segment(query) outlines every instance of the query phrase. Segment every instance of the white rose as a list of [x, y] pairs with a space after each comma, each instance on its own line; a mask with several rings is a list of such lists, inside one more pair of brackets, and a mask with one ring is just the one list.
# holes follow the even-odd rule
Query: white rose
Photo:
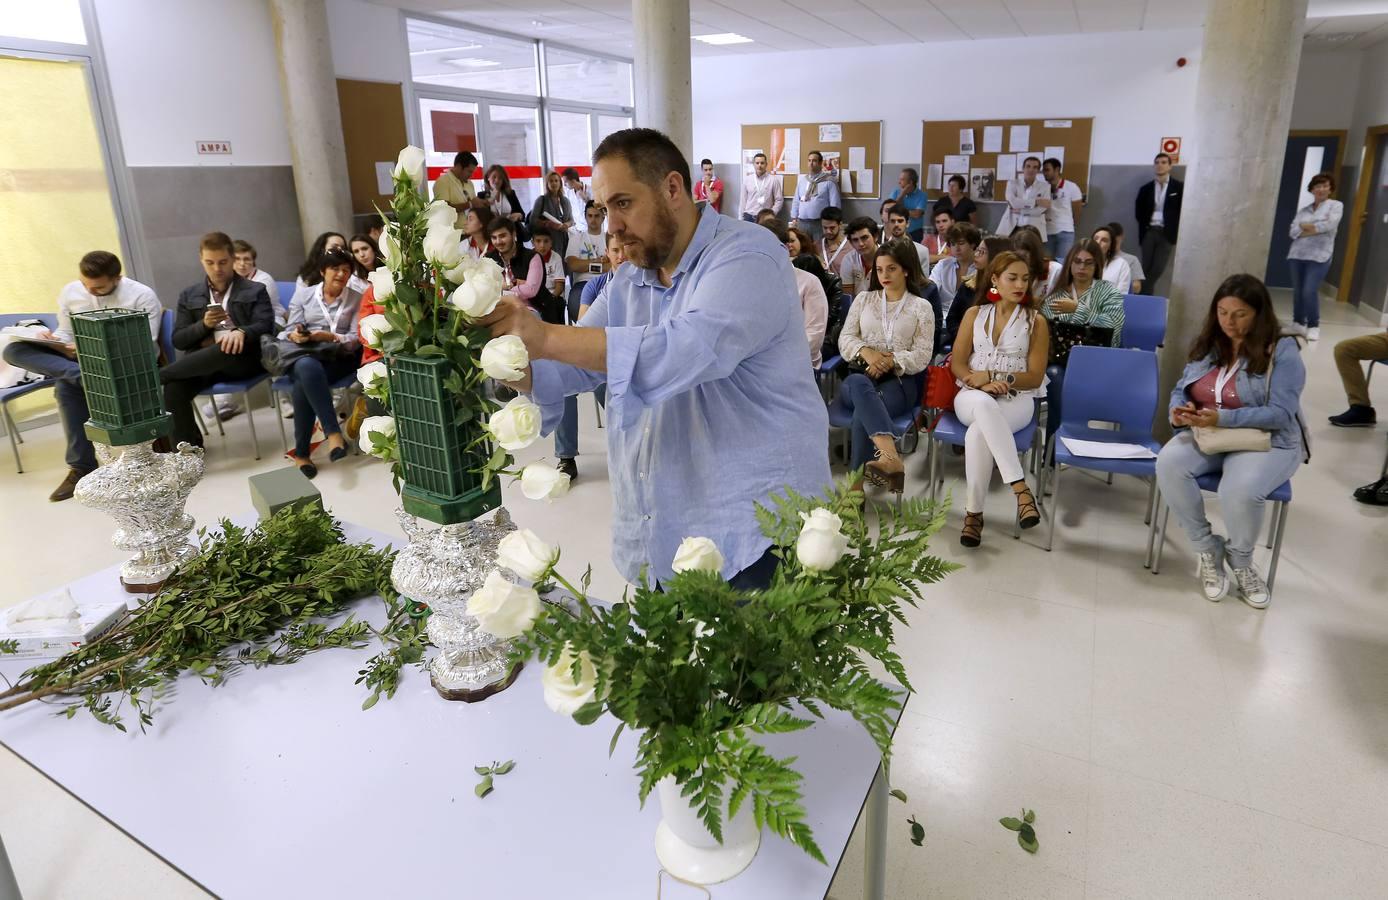
[[378, 390], [378, 383], [382, 383], [388, 380], [388, 370], [385, 362], [377, 360], [361, 366], [356, 373], [357, 379], [369, 395], [374, 390]]
[[815, 571], [825, 571], [833, 567], [848, 549], [848, 537], [841, 532], [842, 521], [839, 516], [822, 507], [800, 515], [804, 523], [796, 545], [797, 558], [805, 568]]
[[522, 493], [527, 499], [551, 501], [562, 497], [568, 493], [571, 483], [570, 475], [543, 463], [536, 462], [528, 465], [523, 470], [520, 478]]
[[537, 582], [557, 560], [559, 555], [559, 548], [545, 543], [530, 529], [522, 529], [509, 534], [499, 542], [497, 554], [497, 564], [532, 583]]
[[444, 272], [444, 277], [449, 281], [457, 285], [462, 285], [475, 265], [475, 261], [465, 252], [462, 259], [457, 266]]
[[679, 573], [687, 571], [698, 570], [720, 573], [724, 564], [724, 558], [713, 541], [705, 537], [686, 537], [677, 549], [672, 566], [674, 572]]
[[368, 280], [373, 289], [375, 300], [379, 303], [383, 302], [390, 298], [394, 293], [395, 288], [394, 275], [388, 267], [382, 266], [368, 274]]
[[581, 673], [576, 681], [573, 676], [572, 669], [575, 660], [571, 644], [566, 644], [555, 664], [546, 668], [541, 676], [545, 704], [553, 711], [562, 715], [571, 715], [584, 705], [595, 699], [596, 669], [587, 650], [577, 654]]
[[381, 340], [384, 335], [394, 330], [384, 314], [376, 313], [364, 317], [359, 323], [359, 334], [361, 342], [374, 349], [380, 349]]
[[516, 637], [528, 630], [541, 613], [541, 602], [538, 594], [534, 589], [510, 583], [497, 569], [487, 575], [482, 587], [471, 596], [467, 604], [467, 612], [477, 619], [482, 629], [499, 638], [506, 639]]
[[494, 283], [485, 277], [477, 277], [476, 272], [469, 272], [465, 280], [452, 294], [448, 300], [449, 304], [470, 318], [477, 319], [488, 315], [497, 307], [502, 293], [500, 281]]
[[396, 433], [396, 424], [392, 416], [369, 416], [361, 423], [359, 438], [361, 451], [373, 455], [379, 456], [384, 455], [375, 448], [372, 439], [372, 435], [379, 434], [393, 444]]
[[433, 200], [423, 211], [427, 224], [427, 231], [450, 229], [456, 227], [457, 219], [457, 210], [444, 200]]
[[400, 151], [393, 172], [394, 176], [408, 178], [415, 187], [423, 187], [426, 183], [427, 177], [424, 151], [418, 147], [408, 146]]
[[503, 285], [504, 275], [502, 268], [495, 260], [484, 257], [473, 261], [468, 277], [479, 279], [485, 282], [492, 282], [499, 286]]
[[430, 228], [423, 241], [423, 250], [426, 258], [438, 268], [444, 270], [452, 269], [460, 263], [464, 255], [462, 245], [463, 233], [455, 228], [437, 229]]
[[381, 252], [382, 260], [392, 272], [398, 272], [403, 264], [403, 254], [397, 240], [392, 234], [389, 227], [382, 232], [378, 241], [378, 247]]
[[515, 451], [527, 447], [539, 437], [541, 428], [541, 413], [540, 408], [524, 396], [516, 396], [501, 409], [492, 414], [488, 422], [488, 430], [502, 448], [508, 451]]
[[522, 339], [513, 334], [491, 339], [483, 348], [479, 357], [479, 365], [489, 377], [502, 381], [511, 382], [519, 381], [525, 375], [525, 371], [529, 364], [529, 356]]

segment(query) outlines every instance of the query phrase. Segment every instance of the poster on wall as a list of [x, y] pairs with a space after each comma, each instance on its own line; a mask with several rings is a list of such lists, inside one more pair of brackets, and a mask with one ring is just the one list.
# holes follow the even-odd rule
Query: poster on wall
[[998, 153], [1002, 151], [1003, 141], [1003, 126], [986, 126], [984, 129], [983, 144], [982, 152], [987, 153]]
[[842, 124], [822, 124], [818, 126], [819, 138], [819, 143], [836, 143], [842, 141]]
[[430, 111], [430, 121], [432, 136], [432, 151], [436, 153], [452, 154], [465, 151], [476, 153], [478, 151], [476, 114], [468, 112], [457, 112], [437, 109]]
[[866, 151], [865, 147], [857, 146], [850, 146], [848, 168], [854, 170], [860, 170], [866, 168]]
[[1002, 180], [1011, 180], [1015, 175], [1018, 170], [1017, 158], [1015, 154], [999, 154], [996, 159], [996, 171], [1001, 174]]
[[952, 155], [948, 154], [944, 156], [943, 167], [944, 174], [967, 174], [969, 170], [969, 157], [966, 155]]
[[936, 163], [928, 164], [925, 188], [929, 190], [942, 190], [943, 184], [943, 168], [941, 164]]
[[1044, 150], [1043, 161], [1046, 159], [1055, 159], [1059, 161], [1063, 167], [1065, 160], [1065, 146], [1046, 146]]
[[744, 148], [742, 151], [742, 165], [744, 177], [751, 177], [755, 176], [755, 169], [754, 158], [759, 154], [765, 154], [765, 150], [758, 148]]
[[823, 159], [823, 169], [832, 176], [836, 178], [841, 168], [841, 151], [820, 151]]
[[1010, 127], [1009, 143], [1008, 152], [1025, 153], [1030, 143], [1030, 125], [1014, 125]]
[[771, 146], [770, 159], [772, 163], [771, 170], [779, 174], [794, 175], [800, 174], [801, 132], [799, 128], [772, 128], [771, 133]]
[[960, 130], [960, 142], [959, 153], [962, 155], [971, 155], [975, 152], [974, 137], [974, 130], [971, 128], [964, 128]]
[[994, 199], [995, 170], [991, 168], [972, 168], [969, 172], [970, 177], [971, 195], [975, 200], [983, 200], [990, 201]]

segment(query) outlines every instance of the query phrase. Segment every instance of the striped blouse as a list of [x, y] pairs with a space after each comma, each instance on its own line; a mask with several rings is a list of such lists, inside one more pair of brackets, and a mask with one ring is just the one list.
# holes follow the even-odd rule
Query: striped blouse
[[[1123, 295], [1113, 284], [1103, 280], [1096, 279], [1087, 291], [1076, 298], [1073, 285], [1066, 291], [1050, 294], [1041, 312], [1048, 318], [1055, 321], [1113, 329], [1112, 347], [1119, 347], [1124, 320]], [[1078, 305], [1074, 313], [1060, 313], [1055, 311], [1052, 304], [1055, 300], [1078, 299]]]

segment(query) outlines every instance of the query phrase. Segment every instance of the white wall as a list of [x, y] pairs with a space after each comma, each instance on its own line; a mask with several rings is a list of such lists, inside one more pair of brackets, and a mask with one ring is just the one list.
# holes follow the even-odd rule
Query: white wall
[[1348, 165], [1360, 166], [1365, 134], [1368, 127], [1388, 124], [1388, 42], [1382, 42], [1376, 46], [1363, 51], [1357, 96], [1354, 102], [1354, 114], [1345, 158]]
[[[290, 165], [275, 42], [267, 2], [258, 0], [94, 0], [126, 160], [129, 166]], [[232, 144], [232, 156], [199, 156], [196, 151], [199, 140], [226, 140]]]
[[[1183, 136], [1183, 162], [1194, 156], [1194, 101], [1201, 33], [1194, 30], [1170, 31], [942, 43], [701, 58], [693, 59], [694, 155], [726, 162], [740, 158], [740, 125], [784, 121], [884, 120], [884, 162], [920, 162], [922, 120], [1000, 118], [1095, 117], [1091, 164], [1149, 164], [1163, 135]], [[1184, 69], [1175, 65], [1179, 56], [1189, 59]]]
[[327, 8], [334, 65], [338, 77], [362, 80], [404, 83], [410, 79], [410, 65], [400, 12], [397, 8], [381, 6], [361, 0], [328, 0]]
[[1290, 128], [1294, 130], [1349, 130], [1352, 125], [1355, 97], [1360, 76], [1363, 55], [1359, 50], [1339, 50], [1304, 51], [1301, 57]]

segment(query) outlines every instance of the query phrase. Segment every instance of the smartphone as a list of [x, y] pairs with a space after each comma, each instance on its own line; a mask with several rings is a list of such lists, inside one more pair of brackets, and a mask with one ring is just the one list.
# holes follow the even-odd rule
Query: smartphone
[[603, 274], [603, 265], [599, 262], [590, 262], [588, 267], [590, 274]]

